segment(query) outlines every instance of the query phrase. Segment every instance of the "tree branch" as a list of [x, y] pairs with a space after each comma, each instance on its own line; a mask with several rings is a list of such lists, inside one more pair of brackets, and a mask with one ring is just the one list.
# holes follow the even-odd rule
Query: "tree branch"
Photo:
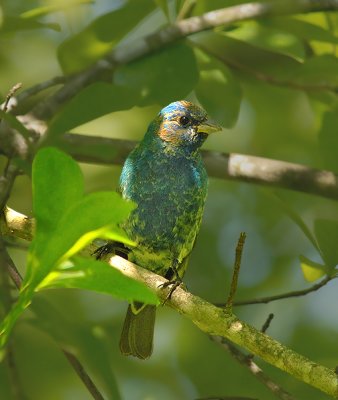
[[234, 264], [231, 284], [229, 293], [228, 298], [226, 304], [226, 311], [228, 312], [232, 312], [233, 304], [234, 303], [234, 299], [237, 289], [239, 275], [241, 264], [242, 254], [246, 237], [246, 233], [242, 232], [241, 231], [236, 248], [235, 255], [235, 260]]
[[[9, 282], [8, 271], [14, 264], [7, 252], [2, 235], [0, 233], [0, 279], [1, 295], [3, 302], [4, 309], [6, 313], [11, 309], [13, 300]], [[13, 399], [22, 400], [26, 398], [21, 383], [14, 355], [14, 349], [13, 344], [11, 341], [8, 346], [6, 356], [5, 358], [7, 365]]]
[[[10, 232], [6, 229], [2, 230], [7, 223], [12, 223], [13, 230], [9, 229], [11, 234], [16, 234], [23, 239], [30, 240], [32, 239], [34, 223], [31, 219], [6, 207], [4, 211], [5, 220], [0, 221], [0, 267], [6, 267], [8, 273], [17, 288], [20, 289], [22, 284], [23, 279], [13, 262], [8, 255], [2, 241], [2, 235]], [[92, 396], [94, 400], [103, 400], [104, 398], [91, 378], [75, 355], [62, 347], [61, 350], [77, 374]], [[11, 363], [15, 362], [11, 353], [8, 359], [10, 363], [10, 367], [13, 369], [14, 364]], [[19, 395], [17, 398], [22, 400], [24, 397]], [[19, 382], [15, 382], [16, 387]], [[6, 262], [4, 265], [4, 258]]]
[[[203, 331], [209, 334], [224, 337], [245, 348], [250, 352], [260, 357], [267, 362], [287, 372], [297, 378], [333, 396], [338, 396], [338, 380], [334, 371], [311, 361], [287, 348], [256, 329], [239, 320], [236, 316], [193, 295], [179, 286], [166, 303], [191, 320]], [[162, 277], [135, 265], [119, 256], [115, 256], [110, 259], [110, 263], [126, 275], [144, 283], [156, 292], [159, 298], [163, 301], [167, 298], [167, 291], [158, 287], [167, 281]], [[28, 237], [32, 235], [31, 231], [33, 224], [27, 224], [27, 217], [23, 216], [20, 237]], [[14, 212], [15, 219], [10, 217], [12, 209], [6, 209], [7, 222], [15, 220], [16, 235], [20, 230], [20, 225], [18, 213]], [[93, 244], [85, 249], [85, 254], [92, 254], [96, 248]], [[10, 228], [5, 232], [12, 233]]]
[[79, 361], [73, 354], [68, 351], [64, 349], [62, 349], [63, 352], [69, 362], [72, 366], [73, 368], [92, 396], [94, 400], [104, 400], [104, 398], [100, 392], [98, 390], [94, 383], [90, 377], [87, 373], [83, 366]]
[[[178, 287], [166, 303], [189, 319], [203, 331], [209, 334], [225, 338], [241, 346], [270, 364], [286, 372], [296, 378], [336, 398], [338, 394], [338, 380], [334, 370], [315, 363], [281, 344], [253, 327], [240, 320], [233, 314], [225, 311], [188, 292], [183, 287]], [[162, 302], [167, 298], [167, 291], [160, 287], [166, 280], [162, 277], [135, 265], [119, 256], [114, 256], [109, 259], [109, 263], [127, 276], [145, 284], [153, 290]]]
[[[274, 301], [289, 298], [296, 297], [300, 297], [308, 294], [312, 292], [316, 291], [326, 285], [326, 284], [337, 276], [327, 276], [321, 280], [321, 281], [306, 289], [288, 292], [277, 295], [264, 297], [260, 298], [245, 300], [239, 300], [234, 302], [234, 306], [239, 306], [257, 304], [265, 304]], [[218, 304], [218, 306], [226, 307], [226, 304]]]
[[251, 358], [244, 354], [226, 339], [216, 336], [210, 336], [213, 341], [221, 345], [223, 349], [229, 352], [232, 357], [238, 362], [245, 367], [269, 390], [278, 398], [284, 400], [295, 400], [293, 396], [292, 396], [265, 374], [262, 370]]
[[[277, 187], [306, 193], [337, 200], [338, 198], [338, 175], [330, 171], [313, 169], [299, 164], [253, 156], [233, 153], [229, 154], [212, 151], [202, 150], [203, 159], [209, 175], [211, 177], [228, 180], [233, 180], [264, 185], [272, 187]], [[126, 140], [97, 137], [75, 134], [64, 134], [56, 143], [59, 147], [79, 161], [84, 162], [103, 164], [122, 164], [129, 153], [135, 147], [136, 142]]]
[[97, 79], [103, 72], [108, 70], [112, 71], [116, 65], [128, 63], [136, 60], [160, 49], [167, 45], [190, 35], [206, 30], [240, 21], [256, 18], [279, 15], [288, 15], [298, 13], [305, 13], [321, 11], [331, 11], [338, 10], [338, 0], [326, 0], [322, 1], [312, 0], [278, 0], [271, 2], [262, 2], [248, 3], [212, 11], [200, 16], [193, 17], [181, 20], [163, 28], [156, 32], [145, 37], [137, 39], [133, 42], [115, 49], [103, 59], [99, 60], [90, 68], [70, 78], [63, 88], [58, 91], [46, 100], [39, 103], [32, 112], [37, 117], [45, 120], [50, 118], [59, 108], [63, 104], [90, 83]]

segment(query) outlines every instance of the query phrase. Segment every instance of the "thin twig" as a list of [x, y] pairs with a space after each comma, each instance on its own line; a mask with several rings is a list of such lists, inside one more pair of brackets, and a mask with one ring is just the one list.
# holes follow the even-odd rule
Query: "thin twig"
[[277, 398], [284, 400], [295, 400], [293, 396], [292, 396], [276, 383], [262, 371], [260, 367], [249, 357], [243, 353], [236, 347], [226, 339], [215, 336], [209, 336], [213, 341], [219, 344], [237, 361], [242, 365], [246, 367], [259, 381], [263, 383], [265, 387], [271, 391]]
[[197, 47], [207, 54], [214, 57], [231, 68], [245, 73], [250, 75], [256, 79], [263, 82], [276, 86], [283, 87], [288, 87], [293, 89], [300, 90], [308, 92], [333, 91], [337, 91], [338, 87], [335, 83], [319, 82], [321, 83], [316, 82], [312, 83], [309, 82], [305, 83], [298, 82], [297, 80], [285, 79], [281, 79], [265, 72], [260, 71], [253, 68], [232, 58], [225, 52], [219, 52], [206, 44], [205, 44], [199, 39], [190, 38], [190, 41]]
[[28, 98], [41, 92], [42, 91], [54, 86], [65, 83], [67, 81], [67, 77], [63, 76], [58, 76], [53, 78], [37, 84], [23, 91], [16, 97], [18, 104], [22, 103], [24, 101]]
[[197, 1], [198, 0], [185, 0], [177, 16], [177, 21], [179, 21], [187, 18], [190, 17], [196, 5]]
[[238, 283], [238, 279], [241, 265], [241, 261], [246, 235], [244, 232], [241, 232], [238, 241], [236, 248], [234, 265], [232, 278], [229, 295], [227, 301], [226, 306], [226, 310], [231, 312], [232, 310], [233, 301], [236, 293]]
[[[0, 274], [1, 292], [3, 300], [4, 310], [7, 314], [12, 306], [13, 300], [7, 272], [11, 264], [15, 265], [14, 264], [8, 254], [2, 237], [0, 234]], [[7, 364], [8, 370], [11, 386], [11, 390], [13, 397], [13, 399], [22, 400], [26, 398], [21, 383], [17, 367], [14, 356], [14, 352], [13, 343], [9, 342], [6, 353], [5, 359]]]
[[0, 215], [6, 204], [8, 199], [16, 177], [19, 173], [19, 168], [10, 160], [9, 159], [5, 168], [2, 176], [0, 176]]
[[[83, 383], [91, 394], [94, 400], [103, 400], [104, 398], [97, 387], [92, 380], [88, 374], [83, 366], [74, 354], [70, 353], [67, 349], [61, 348], [63, 353], [71, 365], [78, 376], [79, 376]], [[7, 270], [9, 275], [17, 288], [20, 289], [23, 279], [20, 273], [12, 260], [8, 255], [7, 260]], [[18, 400], [24, 399], [22, 397], [18, 397]], [[1, 235], [0, 238], [1, 241]]]
[[90, 83], [98, 79], [101, 74], [108, 69], [113, 70], [116, 65], [129, 63], [156, 51], [178, 40], [198, 32], [233, 23], [250, 19], [270, 16], [287, 15], [298, 13], [304, 13], [322, 11], [338, 10], [338, 0], [327, 0], [322, 2], [310, 0], [287, 1], [285, 0], [270, 2], [258, 2], [242, 4], [229, 7], [208, 12], [200, 16], [196, 16], [178, 21], [157, 31], [145, 37], [139, 38], [125, 46], [118, 47], [104, 58], [94, 64], [91, 68], [73, 76], [62, 88], [46, 100], [46, 98], [36, 106], [32, 112], [38, 118], [46, 120], [53, 116], [58, 109], [67, 101]]
[[[21, 238], [25, 240], [31, 241], [33, 236], [34, 224], [34, 220], [10, 208], [6, 207], [4, 211], [4, 219], [0, 221], [1, 232], [7, 235]], [[327, 276], [320, 282], [306, 289], [305, 289], [283, 293], [278, 295], [246, 300], [238, 300], [233, 302], [233, 306], [237, 306], [253, 304], [260, 304], [287, 298], [298, 297], [304, 296], [310, 293], [318, 290], [323, 287], [329, 282], [335, 278], [335, 276], [331, 277]], [[224, 308], [224, 302], [216, 305]], [[93, 249], [89, 252], [92, 252], [96, 249]]]
[[[273, 301], [295, 297], [305, 296], [310, 293], [318, 290], [324, 286], [329, 282], [337, 276], [327, 276], [318, 283], [306, 289], [287, 292], [276, 295], [253, 299], [245, 300], [239, 300], [234, 302], [234, 306], [239, 306], [255, 304], [265, 304]], [[226, 306], [226, 304], [220, 305], [218, 306]]]
[[274, 314], [272, 313], [270, 313], [268, 317], [262, 327], [261, 331], [262, 333], [266, 333], [267, 329], [269, 328], [272, 321], [274, 317]]
[[[214, 306], [202, 299], [188, 292], [182, 287], [179, 286], [168, 300], [167, 304], [179, 312], [187, 317], [204, 332], [217, 336], [225, 337], [240, 346], [271, 364], [279, 368], [286, 370], [289, 374], [313, 386], [318, 388], [324, 392], [337, 397], [338, 393], [338, 384], [336, 375], [333, 369], [320, 366], [302, 356], [287, 348], [267, 335], [263, 333], [239, 319], [233, 314], [225, 313], [223, 309]], [[109, 263], [125, 275], [145, 284], [156, 293], [160, 301], [165, 300], [166, 294], [159, 286], [168, 280], [146, 269], [142, 268], [119, 256], [115, 255], [109, 259]], [[91, 248], [91, 253], [96, 249]]]
[[9, 103], [11, 98], [15, 95], [16, 91], [20, 89], [22, 87], [22, 83], [16, 83], [10, 90], [7, 95], [4, 104], [3, 102], [2, 110], [5, 112], [7, 112]]
[[87, 388], [90, 393], [95, 400], [104, 400], [104, 398], [97, 388], [96, 386], [82, 365], [79, 361], [73, 354], [68, 351], [64, 349], [63, 348], [63, 353], [66, 357], [81, 380]]

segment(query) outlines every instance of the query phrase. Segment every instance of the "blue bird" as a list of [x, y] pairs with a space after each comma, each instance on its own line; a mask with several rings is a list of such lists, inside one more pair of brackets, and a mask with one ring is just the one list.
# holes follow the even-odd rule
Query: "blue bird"
[[[187, 101], [176, 101], [163, 108], [158, 115], [151, 123], [142, 141], [130, 154], [124, 164], [120, 179], [120, 190], [123, 198], [134, 201], [137, 206], [123, 226], [127, 234], [136, 244], [135, 248], [130, 249], [128, 256], [129, 260], [172, 281], [180, 281], [184, 274], [187, 265], [188, 257], [192, 250], [200, 227], [208, 186], [208, 178], [200, 152], [200, 148], [210, 133], [221, 130], [219, 126], [209, 121], [207, 114], [201, 107]], [[121, 336], [120, 349], [123, 354], [145, 359], [151, 355], [153, 346], [153, 336], [156, 306], [134, 302], [128, 309]]]

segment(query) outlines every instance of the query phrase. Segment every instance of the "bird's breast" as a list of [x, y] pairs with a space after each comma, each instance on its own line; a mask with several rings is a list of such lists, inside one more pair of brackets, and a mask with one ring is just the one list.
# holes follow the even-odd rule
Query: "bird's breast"
[[[121, 176], [121, 189], [123, 197], [132, 200], [137, 204], [137, 208], [133, 211], [125, 225], [126, 232], [132, 240], [136, 241], [141, 252], [139, 256], [150, 253], [163, 254], [163, 263], [171, 263], [173, 259], [182, 259], [189, 254], [193, 246], [201, 221], [207, 190], [207, 176], [201, 158], [191, 160], [183, 158], [168, 159], [164, 156], [156, 159], [149, 157], [131, 158], [126, 161]], [[162, 264], [156, 259], [157, 265]]]

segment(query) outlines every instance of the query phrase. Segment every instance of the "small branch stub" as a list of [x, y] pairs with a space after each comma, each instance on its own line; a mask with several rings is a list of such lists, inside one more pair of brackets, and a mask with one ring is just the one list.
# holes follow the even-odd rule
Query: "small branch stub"
[[239, 273], [240, 271], [241, 261], [244, 245], [246, 237], [246, 233], [241, 231], [236, 248], [235, 257], [234, 267], [233, 272], [231, 284], [230, 288], [230, 292], [228, 297], [227, 302], [225, 307], [227, 312], [231, 312], [232, 311], [233, 301], [236, 293], [238, 282]]

